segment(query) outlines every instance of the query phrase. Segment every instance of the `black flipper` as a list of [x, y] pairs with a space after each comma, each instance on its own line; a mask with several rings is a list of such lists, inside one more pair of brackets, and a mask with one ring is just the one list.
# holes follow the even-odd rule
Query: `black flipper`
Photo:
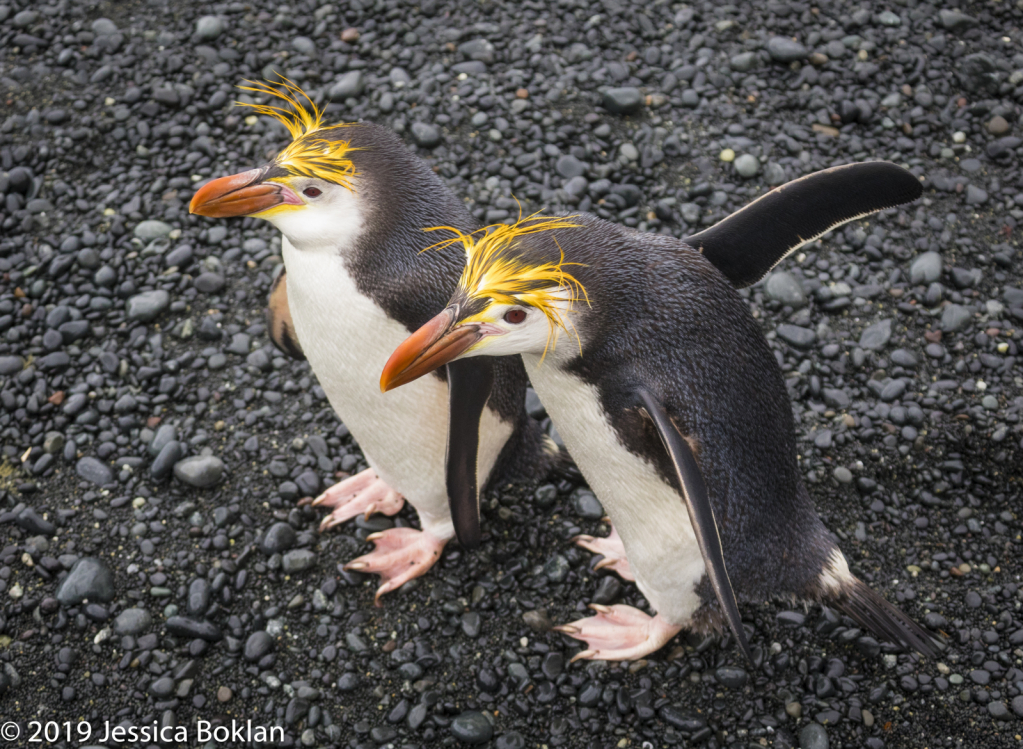
[[671, 459], [680, 483], [693, 529], [706, 565], [706, 571], [722, 611], [743, 653], [749, 662], [753, 663], [752, 655], [746, 638], [733, 589], [727, 574], [719, 532], [703, 477], [691, 448], [673, 424], [657, 398], [644, 388], [639, 388], [638, 394], [646, 410], [652, 419]]
[[494, 380], [493, 369], [489, 357], [475, 357], [447, 363], [447, 379], [449, 390], [449, 422], [446, 464], [446, 484], [450, 508], [457, 538], [462, 546], [468, 549], [475, 549], [480, 545], [481, 539], [477, 471], [480, 425], [483, 410], [489, 398]]
[[843, 586], [840, 594], [829, 602], [852, 619], [860, 626], [891, 642], [899, 643], [928, 657], [936, 657], [941, 652], [932, 635], [907, 615], [857, 578], [853, 578]]
[[808, 175], [777, 187], [711, 227], [682, 241], [700, 251], [739, 289], [761, 280], [779, 263], [798, 248], [841, 225], [884, 209], [911, 202], [922, 195], [922, 187], [918, 179], [908, 171], [890, 162], [869, 162], [838, 166]]

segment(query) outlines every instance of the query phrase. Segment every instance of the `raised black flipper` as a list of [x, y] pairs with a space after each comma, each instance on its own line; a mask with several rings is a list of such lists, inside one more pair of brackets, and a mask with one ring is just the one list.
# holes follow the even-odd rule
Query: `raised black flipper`
[[742, 624], [734, 592], [727, 574], [719, 531], [702, 474], [691, 448], [671, 421], [659, 400], [645, 388], [639, 388], [638, 394], [644, 407], [653, 421], [672, 462], [680, 483], [693, 530], [705, 562], [707, 574], [723, 613], [743, 653], [749, 662], [754, 663]]
[[286, 272], [283, 268], [273, 283], [268, 299], [266, 314], [267, 326], [271, 340], [283, 352], [294, 359], [305, 360], [305, 356], [296, 336], [288, 302], [288, 294], [286, 276]]
[[838, 166], [808, 175], [777, 187], [711, 227], [682, 240], [698, 250], [738, 288], [751, 285], [762, 279], [779, 263], [801, 246], [846, 223], [884, 209], [911, 202], [922, 194], [922, 185], [912, 173], [890, 162], [869, 162]]
[[480, 545], [481, 537], [477, 472], [480, 425], [483, 410], [490, 395], [494, 380], [493, 369], [489, 357], [475, 357], [447, 363], [447, 379], [449, 390], [449, 421], [446, 463], [446, 483], [450, 508], [457, 538], [463, 547], [473, 550]]

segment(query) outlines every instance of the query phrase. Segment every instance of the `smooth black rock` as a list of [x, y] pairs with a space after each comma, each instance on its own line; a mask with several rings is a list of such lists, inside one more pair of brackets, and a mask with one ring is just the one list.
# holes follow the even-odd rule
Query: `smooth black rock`
[[86, 600], [108, 603], [115, 598], [114, 575], [107, 563], [94, 557], [86, 557], [76, 562], [56, 592], [57, 601], [66, 606], [76, 604]]
[[467, 711], [459, 715], [452, 720], [450, 727], [451, 734], [461, 742], [472, 745], [484, 743], [493, 737], [493, 727], [490, 721], [481, 712]]
[[223, 633], [215, 624], [182, 616], [173, 616], [167, 619], [166, 626], [169, 633], [184, 637], [201, 639], [210, 642], [216, 642], [223, 639]]
[[643, 108], [644, 100], [639, 88], [629, 87], [606, 89], [602, 94], [602, 103], [605, 109], [613, 113], [625, 115], [636, 113]]
[[260, 630], [251, 634], [247, 639], [244, 648], [244, 656], [246, 660], [253, 663], [257, 662], [272, 650], [274, 645], [273, 639], [265, 630]]

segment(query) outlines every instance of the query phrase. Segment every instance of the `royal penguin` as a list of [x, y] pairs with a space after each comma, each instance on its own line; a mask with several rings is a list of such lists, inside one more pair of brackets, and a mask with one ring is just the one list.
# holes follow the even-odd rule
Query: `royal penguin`
[[[440, 223], [468, 232], [478, 225], [450, 189], [388, 129], [367, 123], [326, 125], [321, 110], [289, 81], [279, 85], [254, 84], [246, 90], [280, 99], [287, 106], [251, 105], [255, 112], [275, 118], [287, 128], [293, 140], [267, 165], [210, 181], [195, 192], [190, 212], [216, 218], [247, 216], [268, 220], [281, 231], [285, 272], [278, 276], [269, 299], [268, 319], [271, 337], [287, 354], [308, 360], [334, 409], [358, 442], [370, 467], [326, 490], [314, 503], [333, 508], [322, 529], [369, 512], [398, 513], [405, 497], [417, 511], [422, 529], [396, 528], [370, 535], [376, 550], [349, 563], [347, 568], [381, 575], [377, 598], [429, 569], [454, 533], [448, 496], [476, 497], [480, 482], [541, 478], [564, 458], [525, 411], [526, 377], [521, 362], [510, 358], [482, 359], [449, 367], [420, 382], [401, 397], [383, 397], [377, 386], [378, 374], [392, 350], [414, 330], [442, 310], [456, 285], [464, 261], [457, 248], [422, 254], [434, 240], [420, 228]], [[445, 472], [445, 458], [477, 469], [451, 478]], [[489, 395], [485, 403], [473, 399], [482, 381]], [[479, 543], [479, 534], [459, 539], [469, 547]], [[456, 478], [467, 486], [448, 485]], [[470, 414], [460, 406], [471, 403]]]
[[476, 356], [521, 356], [531, 381], [577, 465], [605, 507], [622, 542], [629, 568], [656, 616], [625, 605], [594, 606], [598, 614], [559, 628], [588, 645], [576, 658], [632, 661], [659, 649], [684, 627], [704, 632], [727, 624], [746, 657], [752, 660], [737, 603], [779, 599], [828, 603], [880, 637], [926, 654], [937, 651], [929, 633], [853, 575], [835, 539], [818, 517], [799, 471], [791, 405], [778, 364], [748, 306], [719, 268], [735, 262], [733, 274], [755, 281], [792, 250], [848, 220], [917, 198], [922, 189], [911, 173], [885, 162], [837, 168], [781, 187], [699, 235], [683, 240], [626, 230], [590, 216], [554, 218], [536, 216], [469, 235], [457, 233], [448, 240], [466, 250], [466, 264], [456, 292], [445, 309], [398, 348], [382, 372], [381, 390], [392, 390], [446, 363]]

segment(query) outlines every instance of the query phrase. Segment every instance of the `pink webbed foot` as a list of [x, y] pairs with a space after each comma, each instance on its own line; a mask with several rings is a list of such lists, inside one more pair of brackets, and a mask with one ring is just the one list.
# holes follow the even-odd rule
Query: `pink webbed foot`
[[360, 515], [367, 517], [377, 512], [392, 516], [402, 509], [404, 502], [403, 497], [382, 481], [371, 467], [363, 471], [340, 482], [329, 488], [313, 501], [312, 505], [333, 508], [332, 512], [321, 520], [320, 530], [323, 531]]
[[558, 631], [587, 643], [587, 649], [573, 657], [572, 662], [580, 659], [618, 661], [628, 661], [640, 659], [660, 649], [681, 630], [681, 626], [668, 624], [659, 615], [652, 617], [633, 607], [621, 604], [608, 607], [598, 604], [590, 604], [590, 608], [596, 611], [597, 615], [553, 628]]
[[378, 574], [383, 580], [375, 595], [375, 604], [381, 607], [380, 596], [396, 589], [410, 580], [426, 573], [439, 559], [446, 541], [438, 538], [429, 533], [409, 528], [394, 528], [371, 534], [366, 539], [375, 543], [375, 550], [344, 565], [346, 570]]
[[636, 581], [630, 567], [623, 544], [616, 530], [612, 527], [610, 534], [605, 538], [582, 535], [576, 536], [573, 540], [577, 545], [594, 553], [605, 557], [595, 565], [594, 569], [609, 568], [616, 573], [623, 579], [629, 581]]

